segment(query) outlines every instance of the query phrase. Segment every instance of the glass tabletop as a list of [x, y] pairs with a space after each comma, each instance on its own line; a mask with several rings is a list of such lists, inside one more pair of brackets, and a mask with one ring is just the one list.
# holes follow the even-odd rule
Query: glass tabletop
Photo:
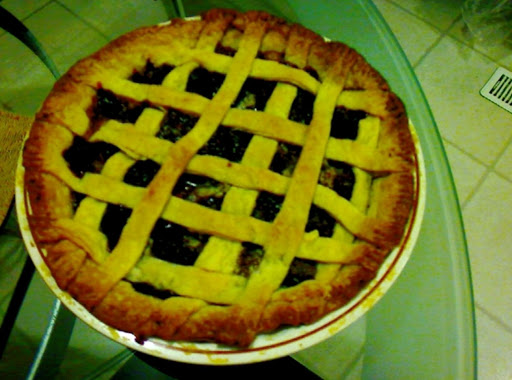
[[[364, 359], [359, 373], [361, 378], [461, 378], [468, 379], [476, 377], [476, 345], [471, 280], [463, 225], [452, 177], [441, 140], [427, 101], [408, 61], [387, 25], [371, 1], [361, 0], [348, 2], [318, 1], [313, 7], [310, 1], [302, 0], [290, 2], [283, 1], [277, 2], [250, 1], [240, 4], [233, 1], [190, 1], [185, 4], [186, 15], [192, 15], [203, 9], [213, 6], [235, 6], [242, 10], [258, 7], [300, 23], [331, 39], [343, 41], [357, 50], [387, 79], [391, 87], [403, 100], [422, 146], [427, 178], [427, 196], [424, 220], [414, 252], [402, 273], [382, 300], [361, 320], [340, 336], [339, 342], [332, 343], [330, 355], [343, 361], [343, 342], [352, 339], [363, 342], [360, 354]], [[47, 332], [54, 328], [61, 308], [57, 303], [51, 312]], [[39, 352], [52, 348], [45, 336]], [[306, 360], [298, 355], [296, 359], [309, 366]]]
[[309, 1], [294, 1], [293, 10], [298, 21], [331, 39], [344, 41], [357, 50], [387, 79], [391, 87], [403, 100], [420, 140], [425, 162], [427, 179], [427, 196], [425, 213], [422, 228], [412, 256], [394, 285], [383, 298], [366, 316], [366, 336], [364, 350], [363, 378], [373, 379], [420, 378], [461, 378], [468, 379], [476, 377], [476, 339], [472, 285], [465, 234], [458, 201], [451, 172], [437, 127], [424, 94], [412, 68], [395, 37], [374, 5], [369, 1], [360, 0], [349, 2], [316, 2], [313, 10]]

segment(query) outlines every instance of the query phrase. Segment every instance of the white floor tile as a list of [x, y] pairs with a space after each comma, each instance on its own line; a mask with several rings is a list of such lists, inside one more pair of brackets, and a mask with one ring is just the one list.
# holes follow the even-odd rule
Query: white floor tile
[[512, 256], [509, 249], [512, 245], [512, 235], [509, 230], [512, 223], [512, 183], [505, 180], [492, 172], [465, 207], [463, 212], [474, 284], [474, 289], [476, 302], [508, 324], [512, 329], [512, 293], [508, 290], [512, 288]]
[[50, 0], [4, 0], [0, 5], [11, 13], [16, 17], [21, 20], [30, 15], [31, 13], [36, 11], [41, 8], [46, 4], [50, 2]]
[[508, 380], [512, 378], [512, 333], [504, 329], [501, 325], [497, 323], [482, 311], [477, 309], [476, 318], [477, 316], [477, 326], [479, 358], [478, 377], [483, 380]]
[[429, 23], [444, 31], [459, 17], [461, 10], [462, 0], [453, 0], [449, 1], [443, 0], [391, 0], [395, 3], [406, 9]]
[[121, 2], [116, 0], [91, 1], [87, 0], [62, 0], [59, 2], [88, 22], [110, 39], [112, 39], [126, 32], [141, 26], [152, 25], [168, 20], [168, 16], [164, 6], [161, 1], [146, 1], [143, 7], [140, 1], [135, 0], [129, 0]]
[[[58, 3], [52, 3], [28, 18], [25, 23], [33, 32], [43, 46], [62, 74], [73, 64], [78, 60], [89, 55], [103, 46], [108, 42], [107, 38]], [[52, 28], [48, 28], [48, 22], [52, 22]]]
[[90, 28], [87, 28], [73, 40], [73, 43], [68, 45], [67, 49], [59, 49], [55, 51], [51, 51], [50, 55], [61, 74], [63, 74], [75, 63], [80, 59], [88, 56], [107, 44], [108, 39], [102, 36], [102, 35]]
[[424, 54], [437, 40], [441, 34], [433, 27], [395, 5], [385, 0], [378, 0], [374, 2], [394, 33], [408, 58], [411, 64], [415, 66]]
[[[0, 45], [2, 49], [9, 52], [0, 62], [0, 87], [1, 99], [7, 109], [26, 115], [33, 115], [50, 90], [54, 82], [54, 79], [50, 72], [38, 58], [26, 47], [19, 41], [10, 35], [6, 34], [0, 36]], [[23, 62], [22, 66], [19, 62]]]
[[474, 39], [470, 33], [466, 25], [462, 19], [458, 20], [449, 31], [449, 35], [466, 44], [478, 51], [484, 54], [494, 61], [498, 62], [502, 66], [512, 71], [512, 44], [504, 43], [506, 42], [490, 39], [479, 41]]
[[[498, 61], [499, 65], [503, 67], [509, 69], [507, 70], [512, 71], [512, 53], [507, 53], [509, 54], [504, 55], [504, 57], [499, 59]], [[512, 52], [512, 44], [508, 44], [510, 45], [507, 45], [507, 50], [510, 52]]]
[[[98, 49], [107, 42], [107, 39], [58, 4], [52, 3], [25, 19], [25, 24], [31, 30], [55, 64], [61, 73], [65, 72], [74, 62]], [[46, 67], [31, 51], [15, 38], [7, 34], [0, 37], [0, 46], [10, 53], [0, 64], [0, 100], [15, 112], [32, 116], [37, 110], [55, 82], [54, 78]], [[18, 63], [24, 61], [24, 66]], [[47, 27], [51, 22], [52, 28]]]
[[511, 142], [506, 150], [499, 160], [496, 165], [496, 171], [507, 178], [512, 181], [512, 142]]
[[88, 25], [83, 22], [77, 17], [57, 3], [51, 3], [28, 18], [25, 22], [27, 26], [48, 52], [55, 51], [59, 49], [65, 49], [74, 44], [76, 39], [88, 29]]
[[[475, 188], [479, 183], [486, 170], [485, 166], [479, 163], [450, 143], [445, 141], [444, 144], [449, 161], [451, 170], [453, 175], [460, 203], [464, 204], [467, 199], [475, 189]], [[467, 174], [471, 172], [471, 176]]]
[[494, 104], [484, 99], [479, 93], [481, 88], [496, 69], [497, 65], [484, 56], [450, 37], [444, 37], [441, 41], [418, 66], [416, 70], [417, 75], [432, 109], [441, 133], [444, 138], [458, 146], [486, 164], [491, 164], [496, 158], [512, 134], [512, 115]]

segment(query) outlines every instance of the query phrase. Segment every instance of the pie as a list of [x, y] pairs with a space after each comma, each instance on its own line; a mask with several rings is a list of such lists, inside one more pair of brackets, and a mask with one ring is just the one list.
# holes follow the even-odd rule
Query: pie
[[390, 252], [402, 242], [416, 202], [416, 149], [403, 103], [390, 89], [385, 79], [355, 50], [340, 42], [328, 42], [312, 31], [260, 11], [243, 13], [231, 10], [213, 9], [192, 20], [174, 19], [170, 23], [142, 28], [122, 36], [92, 55], [79, 61], [57, 82], [38, 112], [23, 151], [24, 184], [29, 204], [28, 220], [33, 237], [56, 283], [97, 318], [113, 328], [133, 333], [140, 341], [152, 337], [175, 341], [214, 342], [235, 347], [248, 347], [258, 334], [271, 332], [282, 327], [309, 324], [346, 304], [371, 281]]

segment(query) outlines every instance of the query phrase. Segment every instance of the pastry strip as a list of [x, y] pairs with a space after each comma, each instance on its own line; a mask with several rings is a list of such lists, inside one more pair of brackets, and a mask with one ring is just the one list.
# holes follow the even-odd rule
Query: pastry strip
[[164, 209], [174, 185], [190, 160], [193, 156], [215, 131], [243, 84], [250, 70], [250, 64], [256, 55], [259, 46], [259, 42], [265, 30], [264, 26], [260, 24], [253, 24], [248, 26], [246, 32], [252, 39], [243, 39], [241, 43], [245, 48], [238, 51], [232, 62], [232, 67], [218, 93], [208, 105], [193, 129], [170, 150], [163, 164], [153, 180], [149, 185], [139, 203], [134, 207], [126, 225], [123, 229], [118, 243], [109, 256], [92, 274], [97, 280], [97, 290], [86, 302], [91, 306], [99, 302], [116, 283], [120, 281], [137, 262], [145, 247], [147, 240], [158, 217]]
[[259, 311], [268, 301], [272, 293], [280, 285], [286, 274], [290, 264], [300, 246], [309, 213], [309, 206], [312, 202], [317, 185], [317, 181], [330, 132], [331, 120], [337, 98], [343, 86], [343, 70], [347, 70], [347, 67], [342, 67], [342, 58], [331, 69], [330, 77], [321, 86], [314, 104], [313, 118], [309, 127], [307, 137], [280, 212], [274, 221], [272, 230], [265, 245], [265, 255], [260, 265], [260, 269], [249, 279], [246, 291], [240, 302], [258, 305]]

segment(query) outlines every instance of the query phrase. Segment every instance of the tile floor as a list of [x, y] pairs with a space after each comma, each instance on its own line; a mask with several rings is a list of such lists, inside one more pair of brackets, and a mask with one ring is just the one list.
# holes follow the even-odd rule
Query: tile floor
[[[455, 180], [465, 223], [474, 282], [479, 352], [479, 377], [483, 379], [512, 379], [512, 373], [512, 260], [512, 236], [509, 232], [512, 219], [512, 115], [478, 95], [480, 89], [499, 65], [512, 71], [512, 44], [476, 40], [469, 35], [461, 16], [461, 0], [375, 0], [376, 4], [398, 39], [411, 63], [430, 103], [449, 157]], [[77, 59], [93, 51], [115, 36], [137, 26], [163, 21], [167, 18], [166, 8], [157, 0], [136, 0], [91, 2], [87, 0], [4, 0], [1, 4], [25, 22], [41, 42], [62, 73]], [[51, 75], [31, 54], [12, 37], [2, 32], [0, 36], [0, 107], [28, 115], [33, 114], [53, 83]], [[113, 343], [100, 341], [96, 353], [92, 355], [84, 343], [73, 342], [74, 354], [60, 374], [62, 378], [90, 376], [108, 370], [108, 366], [95, 369], [86, 363], [96, 363], [94, 355], [110, 355], [114, 364], [123, 359], [123, 350]], [[17, 332], [20, 343], [18, 348], [31, 352], [36, 348], [34, 338], [23, 332]], [[19, 354], [11, 354], [19, 366], [28, 365]], [[78, 322], [77, 328], [84, 334], [92, 333]], [[48, 294], [39, 294], [37, 292], [30, 297], [46, 298]], [[22, 261], [13, 255], [11, 266]], [[2, 312], [6, 306], [5, 299], [1, 298]], [[26, 62], [21, 68], [18, 62]]]

